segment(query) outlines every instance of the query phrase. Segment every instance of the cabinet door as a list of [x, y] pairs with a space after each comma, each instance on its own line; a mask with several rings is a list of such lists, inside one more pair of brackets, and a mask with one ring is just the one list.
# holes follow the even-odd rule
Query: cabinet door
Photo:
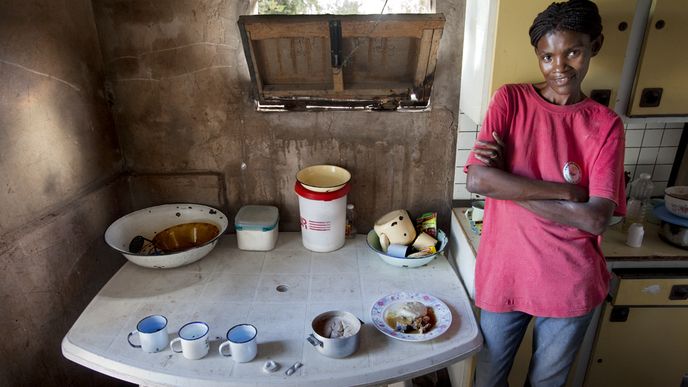
[[659, 386], [679, 386], [683, 376], [688, 370], [688, 307], [640, 307], [630, 308], [612, 313], [613, 308], [611, 304], [605, 304], [605, 309], [600, 325], [597, 338], [584, 384], [587, 387], [604, 387], [613, 386], [636, 387]]
[[655, 116], [688, 115], [688, 73], [686, 69], [688, 65], [688, 53], [683, 46], [688, 38], [688, 9], [686, 0], [654, 0], [651, 17], [647, 27], [643, 50], [638, 69], [629, 116]]
[[[529, 28], [536, 16], [550, 4], [553, 0], [531, 0], [527, 1], [511, 0], [500, 0], [498, 10], [492, 78], [490, 86], [490, 95], [504, 83], [537, 83], [543, 80], [533, 48], [530, 43], [528, 32]], [[589, 97], [592, 90], [606, 90], [610, 92], [608, 106], [613, 107], [620, 78], [632, 20], [636, 4], [636, 0], [598, 0], [597, 4], [602, 18], [605, 40], [600, 54], [592, 59], [589, 70], [583, 85], [583, 90]]]

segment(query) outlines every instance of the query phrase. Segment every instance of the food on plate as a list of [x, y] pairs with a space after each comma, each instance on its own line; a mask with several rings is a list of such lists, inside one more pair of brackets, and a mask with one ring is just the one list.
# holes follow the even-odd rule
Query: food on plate
[[434, 327], [436, 321], [432, 308], [427, 306], [420, 302], [416, 301], [408, 301], [400, 304], [395, 308], [391, 309], [387, 314], [386, 321], [389, 326], [400, 332], [407, 333], [415, 333], [422, 334], [427, 332]]

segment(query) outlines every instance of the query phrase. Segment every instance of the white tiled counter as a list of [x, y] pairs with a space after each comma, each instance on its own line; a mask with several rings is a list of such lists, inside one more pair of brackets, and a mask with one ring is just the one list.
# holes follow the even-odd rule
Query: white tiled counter
[[[433, 371], [468, 357], [481, 348], [482, 340], [464, 288], [445, 257], [440, 256], [425, 267], [411, 269], [393, 267], [380, 260], [367, 246], [363, 235], [348, 241], [343, 248], [331, 253], [313, 253], [302, 247], [300, 233], [280, 233], [276, 249], [268, 252], [253, 252], [238, 250], [235, 235], [224, 236], [210, 254], [196, 263], [176, 269], [147, 269], [128, 263], [109, 281], [87, 307], [62, 341], [62, 353], [69, 359], [101, 373], [142, 385], [206, 385], [255, 386], [259, 385], [340, 386], [384, 384], [407, 379]], [[370, 310], [373, 303], [382, 297], [400, 291], [430, 293], [445, 302], [452, 312], [453, 321], [448, 331], [436, 339], [425, 342], [402, 342], [384, 335], [371, 324]], [[151, 314], [163, 314], [169, 319], [168, 330], [171, 340], [183, 324], [190, 321], [204, 321], [209, 324], [212, 341], [209, 354], [201, 360], [188, 360], [168, 348], [159, 353], [148, 354], [127, 344], [127, 335], [140, 319]], [[343, 310], [351, 312], [364, 321], [358, 351], [346, 359], [331, 359], [320, 354], [304, 339], [311, 333], [310, 322], [317, 314], [328, 310]], [[218, 348], [228, 329], [238, 323], [251, 323], [258, 328], [258, 357], [251, 362], [239, 363], [218, 354]], [[274, 360], [282, 366], [276, 373], [263, 373], [262, 366], [268, 360]], [[304, 365], [291, 376], [285, 375], [285, 370], [297, 361]], [[281, 284], [287, 287], [286, 291], [276, 291]]]

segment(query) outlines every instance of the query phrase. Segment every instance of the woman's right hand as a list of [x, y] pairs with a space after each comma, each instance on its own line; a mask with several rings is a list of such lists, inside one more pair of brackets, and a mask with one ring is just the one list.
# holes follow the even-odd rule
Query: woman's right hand
[[472, 150], [476, 158], [488, 166], [497, 168], [503, 170], [505, 169], [505, 165], [504, 144], [501, 138], [493, 130], [492, 136], [496, 142], [491, 142], [476, 140], [476, 141]]

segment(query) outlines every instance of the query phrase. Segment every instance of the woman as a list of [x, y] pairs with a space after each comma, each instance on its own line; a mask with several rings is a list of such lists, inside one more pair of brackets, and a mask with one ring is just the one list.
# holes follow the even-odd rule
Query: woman
[[624, 136], [622, 121], [613, 111], [585, 96], [580, 88], [591, 59], [600, 51], [603, 41], [601, 21], [596, 4], [586, 0], [573, 0], [563, 3], [553, 3], [535, 18], [529, 33], [544, 81], [535, 85], [525, 84], [505, 85], [495, 93], [473, 150], [466, 165], [468, 191], [486, 196], [485, 214], [476, 270], [476, 305], [481, 308], [480, 321], [485, 346], [478, 356], [476, 386], [504, 386], [516, 352], [530, 320], [534, 317], [533, 352], [528, 375], [529, 384], [535, 386], [563, 386], [595, 308], [604, 300], [608, 290], [609, 275], [600, 248], [601, 237], [611, 216], [625, 214], [625, 200], [623, 168]]

